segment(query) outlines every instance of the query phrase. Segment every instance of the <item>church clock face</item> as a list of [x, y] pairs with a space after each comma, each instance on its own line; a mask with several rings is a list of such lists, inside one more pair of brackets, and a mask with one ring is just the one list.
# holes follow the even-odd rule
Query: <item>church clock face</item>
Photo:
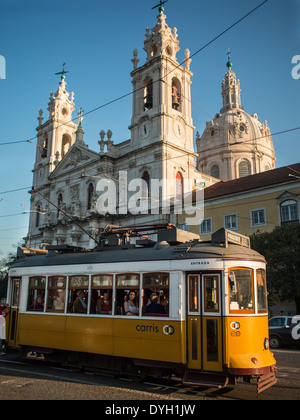
[[151, 121], [148, 119], [142, 119], [139, 125], [139, 136], [144, 139], [146, 139], [150, 134], [152, 126]]
[[173, 123], [173, 129], [174, 133], [177, 138], [182, 139], [185, 137], [185, 124], [182, 118], [176, 118]]

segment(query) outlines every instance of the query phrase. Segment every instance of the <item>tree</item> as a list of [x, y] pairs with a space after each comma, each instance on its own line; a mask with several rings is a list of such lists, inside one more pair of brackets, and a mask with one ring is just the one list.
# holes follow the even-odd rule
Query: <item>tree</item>
[[9, 267], [11, 263], [15, 260], [16, 256], [16, 252], [15, 251], [9, 253], [6, 258], [2, 258], [0, 261], [0, 300], [5, 299], [7, 294], [8, 274]]
[[294, 301], [296, 305], [297, 314], [300, 314], [300, 223], [288, 225], [277, 227], [270, 233], [263, 233], [257, 232], [251, 236], [251, 240], [252, 248], [265, 256], [267, 263], [267, 271], [268, 289], [270, 294], [269, 299], [270, 302]]

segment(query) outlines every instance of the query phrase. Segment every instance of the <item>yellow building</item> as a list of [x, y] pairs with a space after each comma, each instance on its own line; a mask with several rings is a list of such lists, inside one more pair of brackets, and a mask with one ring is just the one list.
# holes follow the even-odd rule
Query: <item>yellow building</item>
[[287, 223], [299, 223], [300, 193], [300, 163], [272, 170], [266, 172], [229, 181], [222, 181], [205, 189], [204, 194], [204, 219], [201, 225], [193, 226], [187, 226], [185, 213], [178, 215], [178, 226], [200, 235], [202, 240], [210, 240], [210, 235], [214, 232], [223, 227], [245, 235], [250, 235], [258, 231], [264, 232], [271, 231], [276, 227]]

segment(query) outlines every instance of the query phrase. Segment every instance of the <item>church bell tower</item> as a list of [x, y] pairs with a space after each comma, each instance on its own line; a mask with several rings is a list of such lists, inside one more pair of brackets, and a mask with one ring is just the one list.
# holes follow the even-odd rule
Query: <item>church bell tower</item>
[[39, 124], [37, 128], [37, 145], [35, 165], [33, 172], [34, 176], [33, 185], [42, 185], [47, 182], [47, 177], [55, 168], [58, 163], [66, 154], [69, 149], [75, 142], [75, 132], [78, 126], [72, 122], [72, 114], [75, 108], [74, 101], [74, 93], [67, 92], [66, 88], [65, 73], [64, 67], [61, 73], [61, 80], [56, 93], [50, 92], [50, 96], [48, 105], [49, 117], [47, 121], [43, 123], [43, 111], [40, 109], [38, 120]]
[[190, 179], [194, 177], [194, 160], [196, 156], [193, 145], [193, 134], [194, 128], [191, 113], [191, 78], [193, 74], [190, 70], [190, 52], [186, 48], [184, 63], [177, 62], [177, 53], [180, 51], [177, 28], [171, 29], [166, 22], [166, 17], [163, 7], [160, 7], [156, 25], [152, 30], [146, 29], [146, 38], [144, 42], [144, 50], [146, 54], [146, 61], [142, 66], [138, 67], [140, 61], [138, 57], [138, 51], [134, 50], [132, 61], [134, 68], [131, 74], [133, 87], [133, 104], [131, 126], [131, 145], [134, 150], [150, 147], [154, 150], [159, 149], [156, 154], [157, 160], [161, 162], [160, 168], [156, 167], [155, 176], [161, 179], [174, 178], [179, 171], [182, 178]]

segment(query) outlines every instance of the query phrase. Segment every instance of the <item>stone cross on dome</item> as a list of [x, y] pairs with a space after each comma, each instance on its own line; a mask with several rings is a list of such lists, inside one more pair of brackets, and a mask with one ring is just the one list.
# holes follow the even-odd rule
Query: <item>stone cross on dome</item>
[[160, 0], [160, 3], [153, 7], [152, 10], [158, 8], [159, 12], [162, 12], [163, 14], [164, 10], [163, 4], [164, 4], [169, 0]]
[[69, 73], [69, 71], [65, 71], [65, 67], [66, 63], [63, 63], [63, 67], [62, 65], [63, 68], [61, 72], [55, 73], [55, 75], [61, 75], [61, 80], [64, 80], [65, 78], [65, 74]]

